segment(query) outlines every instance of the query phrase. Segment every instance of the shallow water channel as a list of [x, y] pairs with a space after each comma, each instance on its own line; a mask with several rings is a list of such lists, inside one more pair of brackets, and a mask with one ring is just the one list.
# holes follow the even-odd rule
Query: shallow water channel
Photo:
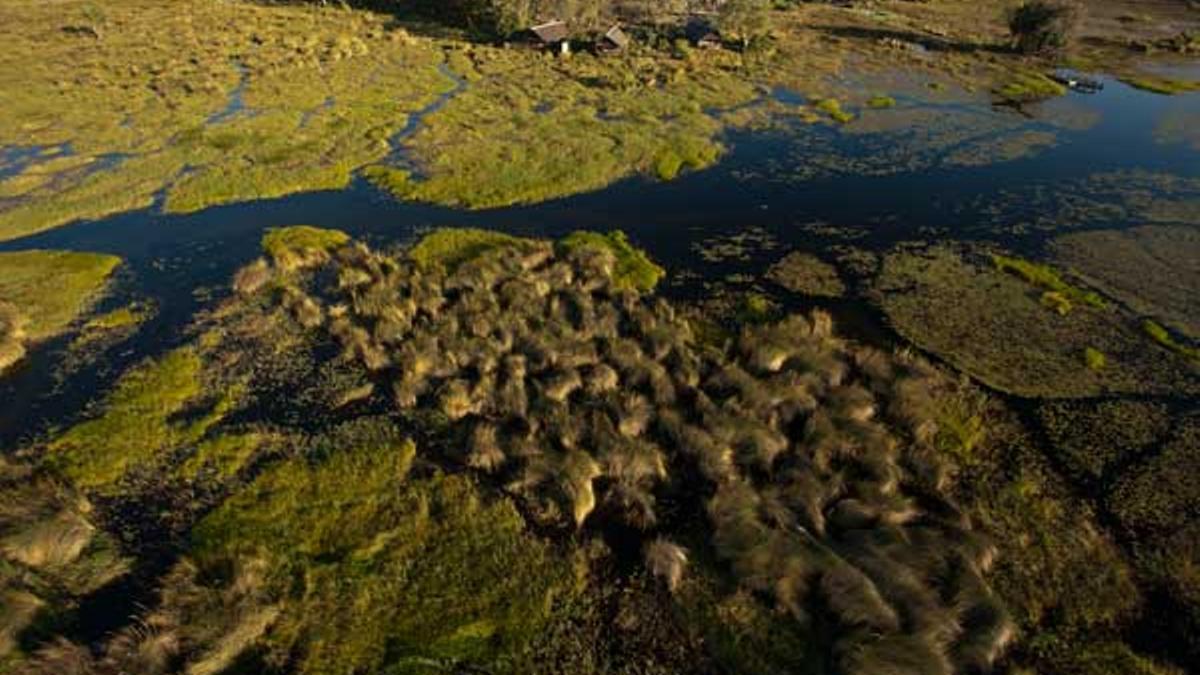
[[[339, 229], [377, 245], [404, 242], [429, 229], [450, 226], [484, 227], [523, 235], [556, 237], [577, 229], [622, 230], [669, 270], [665, 294], [694, 298], [721, 280], [759, 278], [769, 265], [792, 250], [804, 250], [829, 259], [828, 246], [842, 243], [866, 250], [884, 250], [900, 242], [954, 239], [990, 240], [1033, 257], [1054, 227], [1063, 199], [1086, 197], [1088, 177], [1122, 171], [1200, 179], [1200, 151], [1194, 141], [1164, 139], [1155, 132], [1165, 117], [1200, 113], [1200, 94], [1170, 97], [1141, 92], [1110, 79], [1099, 94], [1076, 93], [1026, 110], [991, 106], [985, 100], [898, 95], [894, 109], [862, 111], [863, 119], [844, 128], [825, 125], [780, 126], [768, 131], [733, 131], [724, 138], [729, 151], [717, 166], [665, 183], [635, 177], [596, 192], [536, 205], [472, 212], [396, 201], [360, 179], [344, 190], [309, 193], [211, 208], [189, 215], [167, 215], [154, 208], [76, 224], [0, 245], [0, 250], [47, 248], [110, 252], [126, 259], [114, 292], [100, 309], [119, 306], [133, 299], [151, 301], [159, 310], [135, 335], [69, 378], [56, 377], [67, 339], [45, 344], [0, 384], [0, 447], [9, 447], [75, 415], [130, 364], [187, 339], [183, 330], [197, 311], [224, 292], [233, 271], [259, 255], [259, 239], [266, 228], [299, 223]], [[850, 338], [885, 344], [895, 339], [874, 309], [851, 294], [850, 299], [824, 303]], [[750, 246], [735, 259], [707, 260], [700, 254], [716, 240], [752, 230], [771, 245]], [[1039, 132], [1053, 142], [1002, 157], [1004, 139]], [[1083, 217], [1059, 224], [1063, 230], [1123, 227], [1142, 223]], [[889, 116], [907, 116], [917, 121], [888, 125]], [[805, 306], [809, 299], [785, 295], [784, 302]]]

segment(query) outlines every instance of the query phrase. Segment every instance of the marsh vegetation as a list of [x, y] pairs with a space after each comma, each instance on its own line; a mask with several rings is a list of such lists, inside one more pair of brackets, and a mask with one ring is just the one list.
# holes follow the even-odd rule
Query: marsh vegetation
[[[195, 321], [188, 343], [132, 368], [84, 418], [27, 446], [9, 471], [39, 477], [7, 490], [0, 537], [6, 567], [6, 659], [21, 672], [223, 672], [243, 667], [274, 672], [462, 670], [534, 673], [615, 653], [669, 672], [677, 649], [702, 670], [747, 665], [757, 672], [954, 672], [1011, 663], [1074, 668], [1102, 653], [1150, 672], [1164, 672], [1120, 641], [1120, 629], [1135, 613], [1127, 601], [1104, 609], [1105, 598], [1131, 592], [1131, 571], [1093, 524], [1067, 542], [1052, 536], [1004, 546], [1014, 532], [1053, 532], [1070, 520], [1095, 518], [1028, 462], [1032, 449], [1012, 414], [979, 390], [908, 351], [887, 352], [845, 341], [824, 311], [762, 317], [716, 333], [693, 328], [693, 315], [654, 293], [663, 271], [621, 234], [576, 233], [555, 242], [470, 230], [437, 231], [404, 250], [377, 251], [338, 232], [295, 226], [265, 234], [262, 257], [234, 275], [236, 292]], [[135, 620], [90, 647], [71, 638], [79, 604], [97, 587], [126, 576], [146, 585]], [[577, 632], [566, 642], [545, 639], [619, 608], [603, 589], [614, 582], [639, 609], [621, 632]], [[1082, 556], [1105, 561], [1104, 595], [1073, 573]], [[665, 643], [637, 644], [638, 626], [672, 636]], [[156, 573], [130, 562], [153, 553], [164, 558]], [[1113, 488], [1121, 496], [1142, 489], [1132, 474]], [[1015, 643], [1027, 630], [1050, 639]], [[757, 643], [771, 634], [781, 640], [765, 651]], [[1189, 483], [1170, 492], [1185, 501]]]
[[[1193, 133], [1197, 15], [1178, 2], [1052, 2], [564, 2], [513, 0], [328, 2], [0, 0], [0, 513], [0, 673], [690, 673], [1179, 675], [1200, 658], [1200, 562], [1198, 244], [1200, 197]], [[555, 18], [566, 37], [535, 38], [524, 29]]]

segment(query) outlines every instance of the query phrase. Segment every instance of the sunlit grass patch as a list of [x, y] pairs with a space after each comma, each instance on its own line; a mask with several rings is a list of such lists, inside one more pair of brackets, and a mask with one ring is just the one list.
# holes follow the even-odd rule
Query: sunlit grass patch
[[665, 274], [665, 270], [650, 259], [644, 251], [633, 246], [623, 231], [616, 230], [608, 233], [601, 233], [582, 231], [575, 232], [562, 239], [558, 245], [567, 251], [583, 248], [594, 247], [606, 250], [612, 253], [617, 261], [612, 275], [618, 285], [624, 285], [642, 291], [651, 291]]
[[1181, 343], [1175, 339], [1167, 329], [1153, 320], [1148, 319], [1142, 322], [1142, 330], [1149, 338], [1159, 345], [1192, 361], [1200, 362], [1200, 349]]
[[115, 330], [137, 325], [144, 321], [147, 315], [147, 309], [135, 305], [131, 305], [116, 309], [88, 320], [84, 325], [84, 330], [106, 331]]
[[1007, 101], [1015, 103], [1025, 103], [1065, 95], [1068, 91], [1065, 85], [1057, 82], [1040, 72], [1028, 70], [1019, 70], [1013, 74], [1009, 80], [993, 90], [996, 95]]
[[202, 393], [200, 374], [202, 363], [199, 355], [194, 349], [185, 347], [171, 352], [159, 359], [142, 364], [123, 376], [112, 393], [108, 395], [95, 416], [72, 427], [54, 438], [47, 447], [53, 463], [62, 474], [84, 488], [105, 488], [117, 482], [129, 468], [153, 461], [173, 444], [184, 439], [199, 439], [214, 420], [203, 418], [191, 424], [174, 419]]
[[184, 478], [194, 480], [203, 477], [204, 472], [212, 471], [218, 479], [228, 479], [233, 477], [246, 466], [249, 461], [269, 439], [268, 435], [255, 432], [221, 434], [203, 441], [196, 445], [194, 453], [178, 468], [178, 474]]
[[31, 340], [43, 339], [62, 332], [96, 299], [111, 274], [121, 262], [120, 258], [103, 254], [42, 250], [0, 253], [0, 299], [11, 303], [27, 320], [25, 331]]
[[263, 559], [269, 562], [271, 592], [287, 609], [262, 639], [269, 651], [295, 654], [297, 672], [418, 671], [434, 663], [455, 667], [521, 659], [534, 636], [547, 619], [553, 600], [570, 589], [571, 566], [548, 546], [527, 534], [521, 517], [506, 499], [485, 497], [467, 478], [444, 476], [415, 480], [406, 478], [416, 448], [392, 432], [374, 435], [375, 442], [344, 444], [332, 437], [325, 452], [314, 461], [293, 460], [274, 466], [202, 522], [195, 531], [196, 553], [202, 565], [221, 566], [226, 559]]
[[409, 257], [420, 266], [426, 268], [439, 267], [448, 271], [452, 271], [462, 264], [491, 251], [510, 246], [524, 246], [527, 241], [501, 232], [468, 228], [442, 228], [424, 236], [408, 252]]
[[1101, 296], [1093, 291], [1086, 291], [1064, 281], [1059, 273], [1051, 266], [1032, 262], [1023, 259], [994, 254], [992, 260], [997, 269], [1014, 275], [1029, 283], [1047, 289], [1047, 294], [1042, 297], [1043, 304], [1064, 315], [1070, 312], [1072, 300], [1096, 308], [1104, 308], [1106, 304]]
[[1119, 77], [1121, 81], [1130, 86], [1140, 90], [1162, 95], [1175, 95], [1192, 92], [1200, 91], [1200, 81], [1181, 80], [1144, 74], [1136, 74]]
[[332, 251], [346, 244], [350, 239], [348, 235], [338, 230], [326, 229], [303, 225], [268, 229], [261, 241], [262, 250], [281, 268], [288, 271], [324, 262]]

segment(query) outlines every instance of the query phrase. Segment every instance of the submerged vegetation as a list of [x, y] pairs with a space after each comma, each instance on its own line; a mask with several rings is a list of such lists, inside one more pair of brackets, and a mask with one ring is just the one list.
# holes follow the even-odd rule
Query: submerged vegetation
[[[955, 366], [995, 388], [1025, 396], [1068, 397], [1094, 395], [1103, 391], [1175, 394], [1194, 391], [1199, 384], [1190, 368], [1176, 356], [1148, 347], [1137, 316], [1121, 308], [1109, 306], [1097, 293], [1068, 283], [1052, 267], [990, 252], [986, 263], [972, 250], [959, 251], [949, 246], [936, 246], [923, 250], [898, 250], [886, 257], [873, 294], [898, 331], [919, 346], [948, 359]], [[1089, 348], [1104, 353], [1107, 362], [1103, 369], [1085, 368], [1081, 358]]]
[[846, 287], [834, 267], [811, 254], [800, 252], [791, 252], [767, 271], [768, 278], [791, 292], [800, 293], [817, 297], [841, 297], [846, 291]]

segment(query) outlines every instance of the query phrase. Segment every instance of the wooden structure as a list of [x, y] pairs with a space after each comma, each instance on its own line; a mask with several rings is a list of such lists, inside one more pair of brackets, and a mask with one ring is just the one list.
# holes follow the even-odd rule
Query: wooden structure
[[570, 54], [569, 30], [566, 23], [560, 20], [554, 20], [531, 27], [529, 31], [534, 40], [542, 46], [564, 54]]
[[631, 41], [630, 37], [623, 31], [619, 25], [614, 25], [596, 42], [596, 51], [601, 54], [619, 52], [625, 50], [629, 45]]

